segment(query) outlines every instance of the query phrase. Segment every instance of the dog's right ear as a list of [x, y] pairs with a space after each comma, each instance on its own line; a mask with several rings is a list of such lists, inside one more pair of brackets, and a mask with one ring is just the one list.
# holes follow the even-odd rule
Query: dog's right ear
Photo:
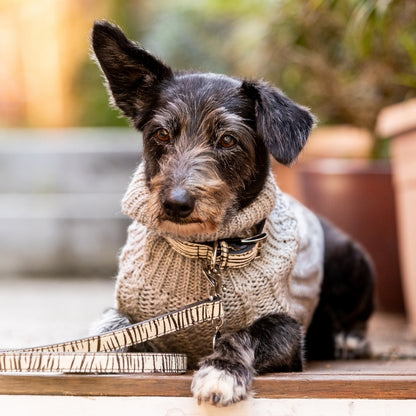
[[107, 81], [109, 92], [114, 104], [128, 117], [133, 121], [136, 126], [140, 126], [144, 116], [148, 113], [159, 86], [164, 80], [172, 79], [173, 75], [171, 68], [167, 66], [142, 48], [137, 44], [126, 37], [120, 28], [102, 19], [94, 23], [92, 34], [92, 45], [95, 55]]

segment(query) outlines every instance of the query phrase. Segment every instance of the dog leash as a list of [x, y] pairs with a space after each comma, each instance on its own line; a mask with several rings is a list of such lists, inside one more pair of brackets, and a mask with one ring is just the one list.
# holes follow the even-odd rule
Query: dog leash
[[65, 342], [30, 348], [0, 351], [0, 372], [38, 372], [79, 373], [128, 373], [151, 372], [182, 373], [186, 371], [186, 355], [182, 354], [154, 353], [124, 353], [115, 351], [138, 344], [199, 324], [210, 321], [217, 324], [216, 335], [224, 314], [221, 298], [216, 296], [209, 299], [188, 305], [178, 310], [117, 330], [98, 335]]
[[38, 372], [79, 373], [99, 373], [104, 374], [119, 373], [163, 372], [168, 373], [184, 373], [187, 367], [185, 354], [154, 353], [125, 353], [116, 351], [135, 345], [199, 324], [210, 321], [216, 325], [213, 340], [213, 348], [220, 334], [224, 312], [220, 295], [221, 289], [221, 271], [227, 267], [237, 268], [244, 267], [260, 255], [263, 242], [268, 235], [261, 232], [264, 226], [264, 220], [257, 227], [258, 235], [242, 239], [226, 239], [203, 243], [188, 242], [167, 237], [167, 241], [175, 251], [187, 257], [198, 259], [205, 259], [207, 263], [203, 271], [211, 286], [210, 295], [208, 299], [184, 307], [180, 309], [121, 329], [90, 337], [37, 347], [0, 351], [0, 372]]

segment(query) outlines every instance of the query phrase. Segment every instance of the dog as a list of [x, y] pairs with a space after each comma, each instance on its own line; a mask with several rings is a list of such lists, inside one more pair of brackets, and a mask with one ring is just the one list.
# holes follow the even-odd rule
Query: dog
[[[213, 328], [208, 324], [157, 339], [136, 347], [141, 351], [181, 352], [188, 355], [189, 368], [196, 368], [191, 389], [197, 401], [226, 406], [249, 397], [253, 377], [260, 373], [302, 371], [306, 359], [361, 358], [370, 355], [370, 346], [365, 336], [366, 324], [373, 310], [374, 272], [370, 258], [363, 248], [340, 230], [279, 190], [270, 169], [270, 155], [282, 164], [288, 165], [295, 161], [305, 144], [315, 121], [309, 110], [295, 103], [275, 87], [263, 81], [239, 79], [217, 74], [188, 71], [175, 71], [136, 43], [128, 39], [119, 27], [106, 21], [96, 21], [92, 33], [92, 45], [95, 58], [104, 75], [111, 101], [143, 136], [143, 160], [134, 175], [122, 202], [124, 212], [134, 220], [129, 228], [127, 242], [121, 253], [116, 288], [117, 307], [105, 312], [95, 331], [102, 332], [126, 326], [204, 299], [212, 289], [212, 283], [206, 278], [207, 270], [213, 274], [217, 291], [222, 298], [225, 312], [221, 333], [212, 352]], [[217, 247], [211, 258], [191, 258], [177, 249], [177, 244], [199, 248]], [[233, 268], [226, 263], [232, 257], [238, 259], [246, 254], [251, 258]]]

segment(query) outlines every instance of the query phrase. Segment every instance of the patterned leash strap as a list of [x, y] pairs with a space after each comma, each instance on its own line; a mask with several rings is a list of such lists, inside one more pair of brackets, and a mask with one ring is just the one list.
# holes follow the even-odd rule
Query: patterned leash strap
[[113, 373], [129, 373], [152, 372], [181, 373], [186, 372], [186, 356], [182, 354], [150, 353], [121, 353], [115, 351], [135, 345], [199, 324], [209, 321], [213, 322], [221, 320], [224, 314], [221, 299], [217, 297], [186, 306], [178, 310], [117, 330], [98, 335], [61, 343], [52, 344], [38, 347], [0, 351], [0, 372], [31, 372], [98, 373], [106, 374]]

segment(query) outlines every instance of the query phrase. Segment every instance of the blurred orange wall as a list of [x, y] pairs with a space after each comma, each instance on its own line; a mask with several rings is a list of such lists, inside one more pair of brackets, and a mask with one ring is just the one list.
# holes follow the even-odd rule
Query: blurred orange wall
[[34, 127], [57, 127], [73, 125], [77, 117], [77, 111], [73, 89], [76, 76], [81, 64], [88, 58], [89, 48], [89, 33], [94, 19], [104, 17], [109, 13], [111, 1], [87, 0], [0, 0], [0, 126], [20, 125]]

